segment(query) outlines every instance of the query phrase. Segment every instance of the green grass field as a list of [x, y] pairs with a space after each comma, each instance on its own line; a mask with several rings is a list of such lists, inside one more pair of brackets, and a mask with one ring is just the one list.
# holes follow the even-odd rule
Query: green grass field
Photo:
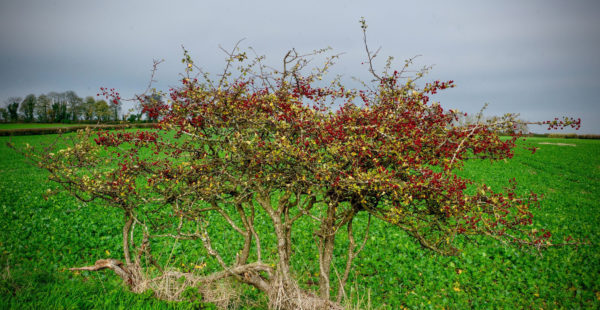
[[[487, 161], [471, 161], [460, 175], [484, 182], [498, 191], [515, 177], [522, 192], [534, 191], [544, 195], [543, 208], [535, 211], [538, 226], [548, 228], [557, 236], [573, 235], [590, 243], [578, 248], [552, 248], [539, 256], [506, 247], [486, 239], [479, 239], [464, 245], [464, 250], [458, 257], [445, 257], [423, 250], [404, 233], [379, 223], [373, 226], [368, 243], [355, 262], [355, 269], [350, 280], [365, 305], [369, 303], [373, 309], [399, 309], [403, 307], [419, 309], [465, 309], [516, 308], [555, 309], [600, 308], [600, 141], [529, 138], [523, 143], [540, 148], [535, 155], [521, 149], [513, 160], [491, 164]], [[73, 273], [66, 269], [92, 264], [97, 258], [118, 257], [121, 243], [119, 237], [123, 218], [116, 210], [106, 209], [92, 203], [85, 206], [65, 195], [52, 196], [46, 201], [42, 194], [54, 185], [46, 181], [44, 172], [26, 163], [23, 157], [6, 146], [9, 138], [1, 137], [0, 146], [0, 308], [25, 309], [74, 309], [87, 308], [110, 309], [192, 309], [198, 306], [190, 302], [173, 303], [154, 300], [149, 294], [137, 295], [127, 292], [120, 279], [111, 272]], [[31, 144], [35, 146], [55, 136], [19, 136], [10, 138], [17, 145]], [[314, 259], [315, 253], [300, 251], [313, 245], [313, 240], [309, 233], [306, 238], [299, 237], [298, 253], [306, 253], [306, 260]]]
[[83, 125], [81, 124], [76, 123], [72, 124], [56, 123], [0, 123], [0, 130], [12, 129], [37, 128], [50, 128], [79, 126]]

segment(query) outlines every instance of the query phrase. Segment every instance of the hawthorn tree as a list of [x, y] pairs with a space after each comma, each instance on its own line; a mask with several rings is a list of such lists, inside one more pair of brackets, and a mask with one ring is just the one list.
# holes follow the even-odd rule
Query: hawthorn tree
[[[495, 192], [483, 184], [476, 184], [455, 174], [471, 158], [485, 158], [494, 161], [512, 157], [520, 131], [514, 130], [521, 122], [513, 115], [460, 125], [458, 111], [446, 110], [430, 99], [431, 95], [455, 85], [452, 81], [435, 81], [418, 86], [426, 70], [408, 76], [409, 61], [397, 72], [388, 65], [380, 74], [373, 69], [373, 55], [364, 37], [369, 69], [375, 79], [373, 85], [364, 89], [347, 89], [338, 78], [325, 85], [320, 82], [338, 56], [327, 57], [321, 67], [308, 71], [309, 59], [326, 50], [302, 55], [293, 50], [284, 55], [281, 69], [273, 69], [264, 64], [264, 56], [251, 59], [236, 47], [228, 53], [224, 71], [215, 77], [198, 68], [185, 50], [183, 60], [186, 67], [180, 86], [170, 90], [167, 103], [140, 97], [141, 104], [152, 103], [144, 111], [151, 118], [160, 120], [155, 131], [81, 131], [72, 146], [58, 150], [29, 148], [25, 153], [50, 173], [50, 179], [81, 201], [100, 201], [123, 212], [122, 257], [97, 260], [96, 265], [72, 269], [85, 270], [113, 269], [135, 293], [152, 289], [157, 297], [178, 300], [191, 288], [200, 292], [206, 300], [219, 281], [230, 279], [252, 286], [266, 295], [272, 309], [339, 309], [344, 300], [345, 289], [354, 260], [366, 243], [370, 220], [379, 220], [406, 232], [424, 247], [442, 254], [457, 254], [456, 236], [485, 235], [504, 242], [540, 249], [553, 245], [550, 232], [532, 230], [532, 208], [540, 205], [536, 194], [517, 196], [515, 181], [503, 192]], [[299, 271], [293, 267], [297, 246], [293, 237], [307, 227], [312, 227], [318, 259], [313, 262], [319, 271], [318, 290], [312, 290], [298, 280]], [[175, 243], [190, 250], [185, 255], [188, 261], [201, 261], [200, 257], [209, 257], [210, 268], [176, 269], [169, 255], [160, 254], [174, 250]], [[358, 241], [352, 225], [360, 213], [368, 213], [367, 231]], [[331, 273], [335, 246], [342, 247], [346, 261], [341, 272]], [[579, 125], [579, 120], [563, 119], [545, 123], [550, 127]], [[103, 95], [117, 99], [118, 93], [103, 88]], [[513, 132], [510, 140], [501, 139], [498, 132]], [[335, 242], [340, 233], [347, 236], [348, 244]], [[478, 191], [470, 194], [465, 190], [474, 185]]]
[[139, 98], [140, 102], [141, 110], [137, 118], [140, 119], [142, 115], [146, 115], [147, 120], [151, 122], [155, 122], [158, 118], [160, 113], [163, 108], [164, 104], [161, 93], [157, 92], [156, 90], [152, 90], [151, 94]]

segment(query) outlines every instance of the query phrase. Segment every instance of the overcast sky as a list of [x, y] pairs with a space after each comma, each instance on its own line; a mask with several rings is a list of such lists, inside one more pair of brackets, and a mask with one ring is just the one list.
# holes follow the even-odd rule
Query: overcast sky
[[359, 21], [362, 15], [368, 22], [368, 38], [371, 49], [382, 48], [377, 64], [382, 66], [386, 56], [394, 56], [399, 66], [408, 58], [420, 54], [416, 66], [434, 65], [428, 79], [454, 80], [458, 86], [434, 98], [446, 108], [453, 108], [468, 112], [476, 112], [487, 102], [489, 116], [518, 111], [525, 120], [536, 121], [562, 116], [582, 117], [582, 133], [600, 133], [600, 1], [505, 0], [499, 1], [351, 1], [286, 1], [282, 0], [264, 1], [149, 1], [106, 1], [0, 0], [0, 103], [12, 96], [74, 90], [80, 96], [96, 95], [100, 86], [115, 87], [125, 98], [145, 90], [150, 75], [153, 59], [164, 59], [157, 76], [159, 89], [177, 85], [178, 73], [184, 71], [181, 62], [183, 44], [189, 50], [196, 63], [212, 73], [222, 69], [224, 55], [218, 47], [230, 48], [239, 40], [245, 37], [242, 46], [250, 46], [274, 62], [280, 60], [288, 49], [307, 51], [331, 46], [334, 53], [345, 53], [334, 70], [348, 79], [353, 76], [368, 80], [367, 68], [360, 63], [366, 58]]

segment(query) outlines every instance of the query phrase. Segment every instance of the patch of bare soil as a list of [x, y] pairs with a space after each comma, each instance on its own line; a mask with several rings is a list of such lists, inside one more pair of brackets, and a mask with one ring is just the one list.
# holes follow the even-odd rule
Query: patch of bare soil
[[539, 142], [538, 144], [552, 145], [563, 146], [570, 146], [574, 147], [577, 145], [575, 144], [560, 143], [544, 142]]

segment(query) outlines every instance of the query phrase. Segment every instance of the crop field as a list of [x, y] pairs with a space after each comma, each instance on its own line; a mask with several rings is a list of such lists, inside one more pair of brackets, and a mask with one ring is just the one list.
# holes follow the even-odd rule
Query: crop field
[[[370, 309], [491, 309], [496, 308], [555, 309], [600, 308], [600, 140], [529, 138], [519, 144], [539, 148], [535, 154], [520, 147], [513, 160], [492, 163], [485, 161], [470, 161], [460, 174], [498, 190], [508, 185], [510, 179], [515, 178], [521, 193], [532, 191], [543, 195], [542, 208], [535, 210], [535, 225], [549, 229], [558, 240], [570, 235], [586, 243], [578, 247], [562, 247], [550, 248], [539, 255], [480, 238], [464, 243], [463, 250], [458, 256], [446, 257], [424, 250], [404, 232], [374, 222], [365, 248], [354, 262], [354, 269], [347, 288], [356, 307]], [[0, 137], [0, 308], [17, 309], [194, 309], [201, 306], [193, 301], [167, 302], [154, 299], [151, 292], [139, 295], [128, 292], [121, 280], [111, 271], [87, 272], [70, 272], [69, 268], [90, 265], [100, 258], [122, 258], [120, 231], [124, 217], [117, 211], [92, 203], [84, 205], [68, 195], [45, 196], [46, 191], [57, 187], [46, 180], [46, 173], [28, 163], [22, 156], [5, 145], [9, 140], [18, 145], [38, 145], [56, 136], [32, 136]], [[297, 264], [301, 265], [302, 259], [315, 260], [314, 241], [309, 226], [305, 234], [296, 236], [300, 241], [296, 253], [301, 256]], [[264, 308], [264, 301], [258, 297], [244, 304], [259, 309]], [[306, 270], [306, 274], [297, 275], [300, 281], [311, 279], [314, 270]], [[228, 235], [224, 233], [213, 237], [214, 243]], [[182, 266], [189, 262], [182, 260], [175, 263]], [[215, 262], [207, 259], [208, 268]]]

